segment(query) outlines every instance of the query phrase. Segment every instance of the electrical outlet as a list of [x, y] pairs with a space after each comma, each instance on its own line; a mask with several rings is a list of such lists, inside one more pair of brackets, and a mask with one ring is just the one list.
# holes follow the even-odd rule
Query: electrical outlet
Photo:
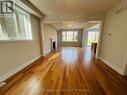
[[7, 84], [5, 82], [1, 82], [0, 84], [0, 88], [4, 86], [5, 85]]

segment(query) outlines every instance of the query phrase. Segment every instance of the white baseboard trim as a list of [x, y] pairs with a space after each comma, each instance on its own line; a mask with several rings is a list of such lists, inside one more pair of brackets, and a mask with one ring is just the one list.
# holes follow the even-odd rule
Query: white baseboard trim
[[99, 59], [109, 66], [110, 67], [117, 72], [122, 75], [124, 75], [122, 70], [109, 62], [104, 59], [100, 57], [97, 58]]
[[35, 61], [41, 57], [42, 56], [39, 56], [27, 62], [13, 70], [4, 75], [0, 77], [0, 83], [4, 81], [10, 77], [18, 72], [26, 67], [31, 64]]

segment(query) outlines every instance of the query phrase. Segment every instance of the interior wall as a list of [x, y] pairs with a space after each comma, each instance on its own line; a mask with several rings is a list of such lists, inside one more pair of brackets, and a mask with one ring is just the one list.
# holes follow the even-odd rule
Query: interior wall
[[58, 29], [57, 34], [57, 46], [60, 47], [61, 39], [61, 33]]
[[31, 28], [33, 39], [34, 40], [26, 41], [14, 41], [0, 42], [0, 82], [14, 74], [15, 72], [16, 71], [27, 65], [32, 62], [36, 59], [40, 57], [40, 53], [39, 36], [39, 20], [35, 17], [31, 15], [30, 17], [31, 25], [32, 30]]
[[[60, 33], [60, 46], [65, 47], [81, 47], [82, 45], [82, 39], [83, 29], [73, 29], [74, 31], [78, 31], [78, 41], [76, 42], [62, 42], [62, 32], [63, 30], [61, 30]], [[68, 31], [66, 30], [64, 30], [64, 31]]]
[[86, 47], [87, 45], [88, 33], [87, 29], [85, 29], [84, 28], [83, 33], [82, 37], [83, 35], [82, 40], [82, 47]]
[[122, 74], [124, 74], [125, 69], [127, 62], [127, 43], [126, 45], [127, 41], [127, 9], [125, 9], [127, 5], [127, 1], [125, 0], [124, 0], [111, 10], [108, 12], [105, 18], [104, 22], [104, 26], [102, 40], [101, 48], [100, 53], [100, 58], [111, 67], [118, 72]]
[[45, 24], [43, 25], [44, 31], [44, 37], [43, 35], [44, 39], [43, 38], [44, 42], [44, 55], [50, 52], [51, 50], [51, 38], [52, 38], [56, 40], [56, 48], [57, 46], [57, 31], [54, 27], [49, 24]]

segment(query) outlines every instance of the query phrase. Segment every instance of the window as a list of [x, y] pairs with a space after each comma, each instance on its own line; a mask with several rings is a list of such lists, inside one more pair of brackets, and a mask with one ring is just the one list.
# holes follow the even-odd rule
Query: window
[[63, 31], [62, 34], [62, 41], [66, 41], [67, 36], [66, 38], [66, 32]]
[[73, 31], [68, 31], [67, 34], [67, 41], [72, 42], [73, 40]]
[[77, 41], [78, 37], [78, 32], [76, 30], [74, 33], [74, 41]]
[[93, 26], [88, 29], [88, 34], [87, 45], [91, 45], [91, 43], [97, 43], [99, 38], [99, 33], [100, 29], [99, 31], [100, 26], [101, 25], [97, 24]]
[[2, 36], [2, 31], [1, 22], [0, 25], [0, 36], [2, 39], [3, 34]]
[[62, 31], [62, 41], [65, 42], [77, 42], [78, 40], [78, 32], [76, 31]]
[[31, 27], [30, 23], [30, 19], [29, 14], [20, 9], [16, 8], [14, 13], [11, 15], [5, 15], [0, 17], [0, 40], [32, 40]]
[[91, 45], [91, 43], [99, 41], [98, 40], [98, 38], [99, 32], [88, 32], [88, 38], [87, 45]]

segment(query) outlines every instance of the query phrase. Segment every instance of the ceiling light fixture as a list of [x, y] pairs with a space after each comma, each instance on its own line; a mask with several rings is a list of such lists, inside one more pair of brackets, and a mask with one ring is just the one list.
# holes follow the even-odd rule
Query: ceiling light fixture
[[73, 25], [70, 24], [67, 26], [71, 27]]

